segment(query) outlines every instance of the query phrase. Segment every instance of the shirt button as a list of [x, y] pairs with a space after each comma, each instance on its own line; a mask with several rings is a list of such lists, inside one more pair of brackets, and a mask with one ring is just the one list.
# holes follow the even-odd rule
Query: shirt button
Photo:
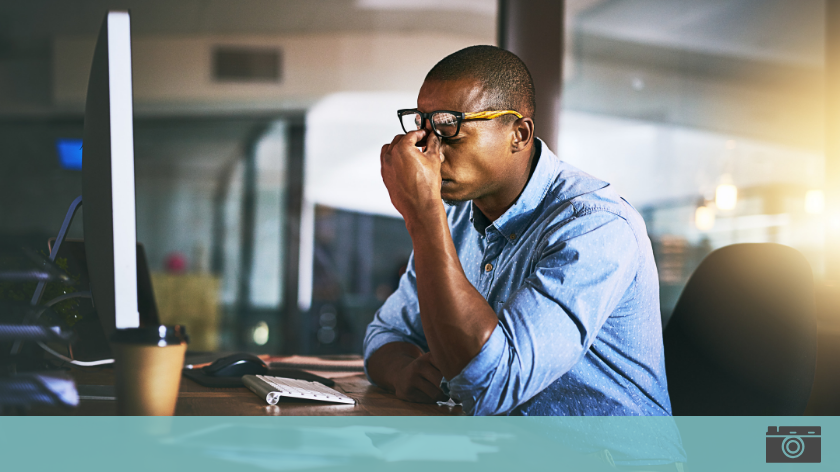
[[493, 267], [494, 266], [490, 263], [487, 263], [485, 266], [485, 271], [488, 272], [492, 271]]
[[513, 234], [513, 233], [509, 236], [510, 240], [515, 240], [516, 238], [516, 234]]

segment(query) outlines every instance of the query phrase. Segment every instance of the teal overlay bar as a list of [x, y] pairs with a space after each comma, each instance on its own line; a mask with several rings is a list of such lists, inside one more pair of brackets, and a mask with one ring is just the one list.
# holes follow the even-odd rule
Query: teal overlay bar
[[[572, 418], [482, 417], [120, 417], [4, 417], [0, 419], [1, 470], [168, 471], [293, 471], [494, 471], [547, 470], [598, 471], [633, 470], [734, 471], [840, 471], [838, 440], [840, 417], [576, 417]], [[808, 437], [802, 457], [813, 457], [817, 444], [821, 446], [820, 463], [766, 463], [768, 428], [773, 427], [820, 427], [820, 437]]]

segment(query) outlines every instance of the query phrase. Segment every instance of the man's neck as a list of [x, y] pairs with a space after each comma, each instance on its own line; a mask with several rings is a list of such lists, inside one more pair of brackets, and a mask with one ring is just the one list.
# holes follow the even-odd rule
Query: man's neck
[[524, 190], [535, 170], [539, 157], [536, 152], [538, 146], [535, 144], [531, 146], [527, 167], [517, 174], [517, 179], [498, 191], [486, 196], [473, 200], [473, 202], [476, 206], [487, 218], [491, 222], [493, 222], [506, 212], [517, 200]]

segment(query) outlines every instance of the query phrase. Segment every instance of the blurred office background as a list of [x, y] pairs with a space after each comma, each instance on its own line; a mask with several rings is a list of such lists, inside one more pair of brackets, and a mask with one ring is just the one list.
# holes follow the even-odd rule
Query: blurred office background
[[[193, 349], [332, 354], [360, 352], [366, 324], [397, 284], [411, 250], [411, 241], [380, 180], [379, 147], [401, 131], [394, 110], [413, 106], [425, 73], [443, 56], [469, 45], [497, 43], [498, 0], [186, 0], [182, 1], [32, 0], [0, 3], [0, 244], [41, 247], [57, 232], [69, 203], [81, 192], [81, 174], [70, 156], [82, 135], [87, 76], [96, 35], [106, 10], [128, 8], [132, 11], [138, 240], [145, 245], [162, 318], [187, 324], [193, 334]], [[613, 184], [644, 215], [659, 267], [663, 322], [667, 320], [689, 275], [706, 254], [719, 247], [740, 242], [776, 242], [794, 247], [807, 256], [818, 280], [825, 279], [826, 197], [824, 191], [824, 0], [566, 0], [562, 106], [556, 151], [561, 158]], [[81, 221], [76, 221], [69, 236], [83, 238]]]

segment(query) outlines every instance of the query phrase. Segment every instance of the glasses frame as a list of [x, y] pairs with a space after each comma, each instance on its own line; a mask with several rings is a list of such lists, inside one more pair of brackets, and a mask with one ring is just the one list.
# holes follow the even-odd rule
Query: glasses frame
[[[491, 120], [501, 116], [512, 114], [520, 119], [524, 116], [513, 110], [490, 111], [474, 112], [467, 113], [449, 110], [438, 110], [427, 113], [423, 113], [416, 109], [401, 109], [397, 111], [398, 117], [402, 128], [405, 133], [417, 130], [406, 130], [403, 122], [402, 117], [408, 114], [418, 114], [421, 118], [420, 129], [424, 129], [427, 119], [431, 124], [432, 129], [435, 135], [442, 139], [453, 138], [459, 134], [461, 125], [464, 121], [479, 120]], [[457, 121], [456, 132], [451, 136], [444, 136], [440, 134], [436, 128], [434, 120], [431, 117], [438, 113], [448, 113], [454, 115]]]

